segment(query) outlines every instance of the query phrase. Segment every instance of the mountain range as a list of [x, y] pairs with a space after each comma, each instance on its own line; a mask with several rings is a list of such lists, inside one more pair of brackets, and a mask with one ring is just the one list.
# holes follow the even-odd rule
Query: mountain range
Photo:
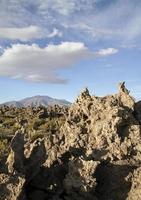
[[0, 104], [0, 106], [6, 105], [7, 106], [17, 107], [18, 108], [31, 106], [30, 107], [44, 106], [45, 107], [56, 105], [65, 106], [69, 106], [71, 103], [69, 101], [62, 99], [57, 99], [47, 96], [42, 96], [38, 95], [38, 96], [29, 97], [18, 101], [11, 101]]

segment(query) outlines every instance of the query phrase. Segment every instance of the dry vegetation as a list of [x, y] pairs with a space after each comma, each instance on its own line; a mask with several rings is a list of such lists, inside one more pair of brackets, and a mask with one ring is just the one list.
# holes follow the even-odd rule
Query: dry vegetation
[[3, 159], [3, 157], [7, 156], [9, 149], [10, 142], [16, 131], [21, 129], [22, 128], [23, 128], [28, 137], [32, 142], [38, 138], [43, 138], [50, 134], [55, 134], [55, 132], [59, 131], [61, 126], [64, 124], [65, 120], [65, 116], [67, 115], [68, 109], [67, 107], [60, 107], [56, 105], [56, 106], [46, 108], [44, 107], [33, 107], [35, 108], [30, 107], [24, 108], [20, 108], [4, 106], [0, 108], [0, 159]]

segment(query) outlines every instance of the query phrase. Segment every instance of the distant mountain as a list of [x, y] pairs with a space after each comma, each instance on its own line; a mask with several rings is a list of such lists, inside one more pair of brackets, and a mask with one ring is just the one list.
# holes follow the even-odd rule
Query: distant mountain
[[20, 102], [16, 101], [11, 101], [9, 102], [5, 102], [7, 103], [0, 104], [0, 106], [6, 105], [7, 106], [17, 107], [18, 108], [23, 107], [23, 106]]
[[65, 106], [69, 106], [71, 103], [63, 99], [55, 99], [48, 96], [42, 96], [38, 95], [38, 96], [29, 97], [21, 100], [19, 101], [14, 101], [6, 102], [2, 104], [0, 104], [0, 106], [6, 105], [7, 106], [18, 107], [18, 108], [22, 107], [26, 107], [30, 106], [32, 107], [43, 106], [45, 107], [55, 105]]

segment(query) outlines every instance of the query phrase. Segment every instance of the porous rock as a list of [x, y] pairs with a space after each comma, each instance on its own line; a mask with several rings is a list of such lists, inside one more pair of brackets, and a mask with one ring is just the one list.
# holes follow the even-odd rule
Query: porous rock
[[[28, 200], [33, 200], [37, 199], [44, 200], [48, 199], [53, 200], [82, 200], [86, 199], [93, 200], [133, 200], [131, 199], [140, 200], [141, 198], [141, 149], [141, 117], [140, 103], [136, 102], [130, 95], [129, 91], [125, 87], [125, 82], [119, 84], [119, 93], [103, 97], [91, 96], [87, 88], [81, 93], [75, 102], [70, 107], [67, 112], [65, 122], [60, 129], [54, 132], [48, 133], [44, 139], [39, 139], [34, 142], [29, 140], [25, 143], [22, 133], [17, 132], [11, 143], [11, 151], [7, 160], [8, 170], [9, 174], [0, 175], [4, 181], [0, 186], [0, 190], [5, 195], [5, 199], [9, 200], [8, 191], [18, 191], [16, 198], [18, 200], [19, 196]], [[15, 200], [15, 197], [11, 196], [11, 200]], [[11, 178], [14, 177], [15, 181]], [[9, 185], [9, 183], [14, 185]]]

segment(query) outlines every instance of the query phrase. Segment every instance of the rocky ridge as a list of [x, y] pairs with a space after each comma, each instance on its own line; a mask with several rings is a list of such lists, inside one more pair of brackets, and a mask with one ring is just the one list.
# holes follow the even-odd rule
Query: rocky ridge
[[75, 103], [71, 105], [66, 116], [65, 123], [53, 134], [47, 134], [44, 138], [31, 141], [25, 129], [18, 130], [11, 142], [9, 155], [5, 164], [5, 168], [0, 170], [0, 200], [76, 200], [82, 200], [86, 199], [91, 200], [141, 200], [141, 110], [140, 102], [136, 103], [134, 99], [130, 96], [129, 92], [125, 87], [124, 83], [120, 83], [118, 94], [101, 97], [91, 96], [87, 88], [80, 94]]

